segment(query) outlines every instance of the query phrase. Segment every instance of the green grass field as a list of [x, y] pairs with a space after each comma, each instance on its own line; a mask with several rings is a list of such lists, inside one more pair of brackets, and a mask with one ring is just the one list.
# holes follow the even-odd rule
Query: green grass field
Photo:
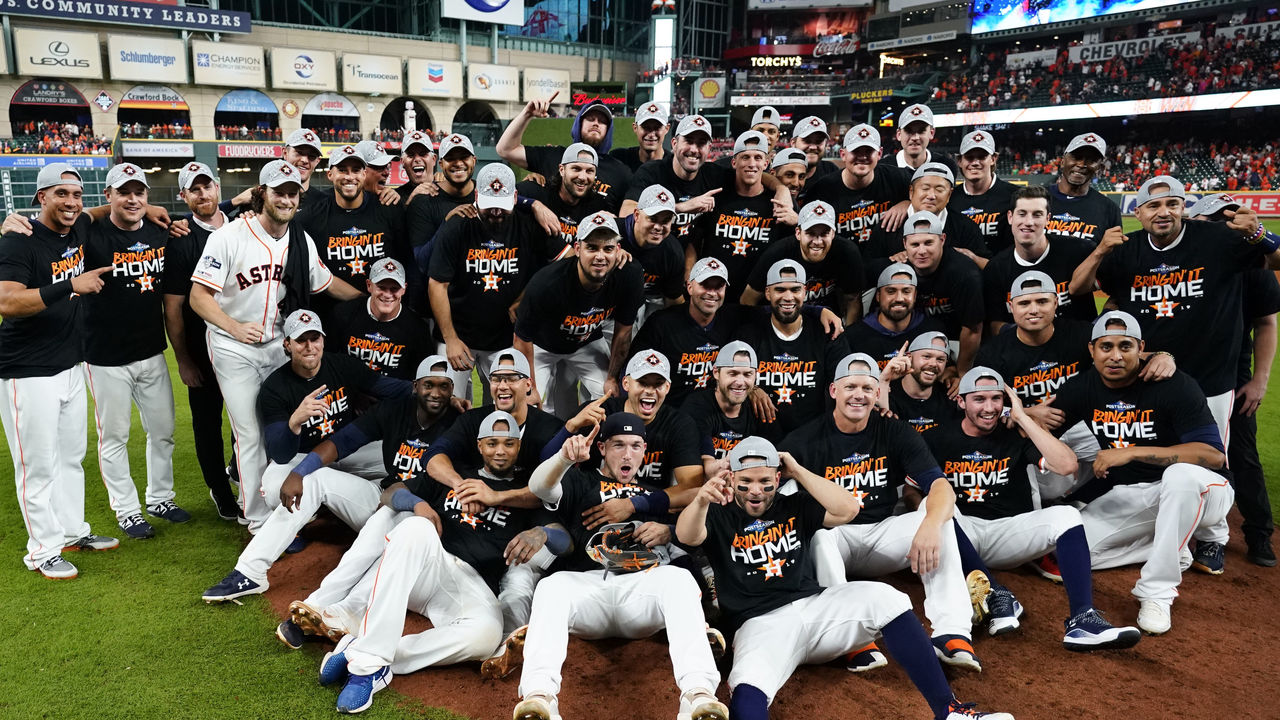
[[[26, 538], [13, 490], [0, 487], [0, 604], [14, 621], [8, 650], [0, 655], [0, 717], [79, 719], [124, 717], [243, 718], [274, 717], [327, 717], [334, 714], [335, 691], [319, 687], [315, 678], [320, 654], [313, 644], [300, 652], [286, 652], [272, 635], [276, 622], [262, 597], [250, 597], [244, 605], [205, 606], [199, 594], [231, 569], [248, 536], [244, 529], [217, 519], [195, 462], [186, 396], [170, 356], [178, 419], [175, 465], [178, 502], [195, 515], [193, 522], [178, 527], [157, 520], [157, 538], [145, 542], [123, 541], [118, 551], [69, 554], [82, 573], [74, 582], [52, 582], [26, 570], [20, 561]], [[87, 516], [96, 532], [119, 536], [98, 471], [92, 430], [86, 460]], [[365, 715], [371, 718], [454, 718], [451, 714], [399, 696], [388, 689]], [[1262, 456], [1277, 513], [1280, 506], [1280, 447], [1262, 442]], [[1280, 424], [1280, 407], [1268, 401], [1261, 407], [1259, 437], [1275, 437]], [[130, 455], [135, 477], [144, 478], [143, 435], [135, 415]], [[9, 477], [12, 466], [7, 449], [0, 446], [0, 467]], [[1280, 221], [1269, 221], [1269, 227], [1280, 232]]]

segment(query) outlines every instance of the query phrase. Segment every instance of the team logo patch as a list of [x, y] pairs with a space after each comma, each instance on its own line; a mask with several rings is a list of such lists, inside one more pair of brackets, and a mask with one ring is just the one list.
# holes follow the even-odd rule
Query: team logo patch
[[1058, 362], [1056, 362], [1046, 360], [1029, 369], [1034, 372], [1040, 372], [1045, 371], [1057, 366]]
[[193, 172], [197, 172], [201, 170], [201, 166], [196, 163], [191, 163], [187, 168], [188, 171]]
[[79, 249], [74, 247], [68, 247], [64, 252], [61, 257], [67, 259], [75, 256]]
[[458, 135], [454, 135], [449, 138], [450, 142], [457, 144], [462, 142], [462, 138]]
[[221, 262], [210, 256], [206, 256], [202, 262], [203, 267], [207, 269], [221, 269]]
[[385, 342], [391, 339], [390, 338], [377, 332], [372, 333], [366, 333], [365, 338], [375, 342]]
[[343, 231], [343, 235], [350, 236], [355, 236], [365, 234], [367, 230], [359, 228], [353, 225], [353, 226]]
[[841, 463], [849, 463], [854, 464], [859, 463], [869, 458], [870, 454], [860, 453], [856, 453], [841, 460]]
[[1078, 221], [1082, 219], [1069, 213], [1060, 213], [1062, 214], [1055, 215], [1052, 219], [1061, 221], [1066, 222], [1071, 222]]
[[651, 113], [655, 113], [659, 112], [659, 108], [655, 104], [651, 104], [647, 107], [647, 111]]
[[914, 116], [918, 117], [923, 113], [923, 109], [917, 106], [912, 108], [910, 112]]
[[703, 127], [705, 124], [705, 120], [701, 117], [695, 117], [692, 122], [695, 126], [699, 127]]
[[1117, 402], [1106, 405], [1107, 410], [1120, 411], [1128, 411], [1133, 409], [1137, 406], [1123, 401], [1117, 401]]
[[495, 178], [488, 186], [491, 191], [495, 194], [501, 193], [505, 191], [505, 186], [499, 179]]
[[397, 265], [394, 261], [389, 261], [382, 267], [389, 272], [395, 272], [397, 269]]
[[123, 173], [129, 176], [133, 176], [137, 173], [137, 169], [131, 165], [125, 165], [120, 169]]
[[1166, 273], [1174, 271], [1180, 269], [1180, 266], [1173, 266], [1163, 263], [1162, 264], [1150, 270], [1153, 273]]
[[822, 216], [826, 214], [826, 207], [822, 205], [817, 205], [812, 209], [812, 213], [817, 216]]
[[303, 135], [303, 139], [308, 142], [316, 142], [317, 140], [316, 136], [312, 132], [308, 132]]
[[865, 139], [869, 137], [870, 133], [866, 128], [861, 128], [858, 133], [858, 137]]
[[992, 459], [992, 456], [978, 451], [976, 451], [965, 455], [961, 458], [968, 461], [979, 462]]
[[1090, 134], [1084, 138], [1084, 142], [1089, 143], [1096, 143], [1097, 139], [1095, 135]]
[[425, 448], [429, 447], [428, 443], [421, 440], [411, 438], [405, 440], [404, 443], [405, 444], [415, 448]]
[[665, 203], [669, 202], [669, 195], [664, 191], [657, 193], [657, 198], [659, 202]]
[[655, 353], [651, 353], [645, 357], [645, 362], [652, 366], [659, 366], [663, 360]]
[[591, 218], [593, 224], [598, 225], [603, 225], [606, 220], [605, 216], [597, 214]]
[[706, 267], [710, 269], [716, 270], [721, 268], [721, 264], [715, 259], [710, 259], [707, 263]]
[[312, 321], [312, 317], [308, 313], [304, 313], [298, 317], [301, 323], [309, 323]]
[[787, 353], [782, 353], [784, 354], [774, 356], [774, 360], [781, 362], [791, 362], [799, 360], [799, 358], [795, 356], [791, 355]]
[[774, 520], [757, 520], [743, 529], [743, 532], [749, 533], [761, 531], [776, 524]]
[[148, 245], [138, 242], [128, 248], [129, 252], [141, 252], [150, 249]]

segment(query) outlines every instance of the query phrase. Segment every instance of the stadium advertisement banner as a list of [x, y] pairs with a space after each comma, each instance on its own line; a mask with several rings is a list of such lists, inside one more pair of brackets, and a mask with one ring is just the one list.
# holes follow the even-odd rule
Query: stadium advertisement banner
[[1064, 120], [1130, 116], [1274, 106], [1280, 103], [1280, 88], [1204, 95], [1119, 101], [1072, 105], [1064, 105], [976, 112], [935, 114], [935, 127], [948, 127], [990, 125], [1005, 123], [1052, 122]]
[[197, 40], [191, 40], [191, 51], [193, 59], [194, 83], [198, 85], [202, 84], [254, 88], [266, 87], [264, 51], [261, 46], [209, 42]]
[[275, 114], [279, 111], [270, 97], [260, 91], [248, 88], [231, 90], [220, 99], [215, 108], [215, 113], [224, 112]]
[[29, 105], [75, 107], [88, 107], [88, 103], [80, 92], [69, 83], [65, 82], [45, 80], [33, 80], [24, 84], [16, 91], [11, 99], [11, 105]]
[[597, 102], [615, 108], [626, 108], [628, 101], [628, 85], [624, 82], [598, 82], [594, 83], [571, 83], [571, 105], [576, 108]]
[[797, 106], [816, 105], [830, 105], [830, 96], [824, 95], [776, 96], [751, 96], [735, 95], [730, 100], [730, 105], [736, 107], [751, 107], [767, 105], [782, 106], [787, 105]]
[[876, 88], [876, 89], [853, 91], [850, 95], [850, 100], [856, 104], [877, 104], [893, 96], [894, 92], [893, 88]]
[[1041, 50], [1006, 54], [1006, 67], [1013, 70], [1036, 66], [1041, 67], [1052, 65], [1056, 60], [1058, 51], [1054, 49]]
[[380, 94], [399, 95], [403, 92], [404, 81], [403, 76], [403, 63], [401, 57], [345, 53], [343, 57], [343, 91], [367, 94]]
[[520, 90], [519, 69], [514, 67], [473, 63], [467, 65], [467, 98], [472, 99], [482, 99], [500, 101], [518, 101]]
[[121, 0], [0, 0], [0, 14], [16, 15], [98, 23], [112, 23], [153, 28], [171, 28], [197, 31], [231, 33], [248, 33], [252, 31], [250, 13], [245, 12], [171, 6], [167, 7], [154, 2]]
[[271, 64], [271, 87], [278, 89], [293, 89], [317, 91], [337, 91], [337, 65], [336, 56], [333, 52], [290, 48], [272, 48], [270, 52]]
[[943, 32], [901, 37], [891, 40], [873, 42], [866, 45], [866, 49], [870, 52], [895, 49], [902, 47], [948, 41], [956, 39], [958, 33], [954, 30]]
[[696, 82], [696, 86], [693, 95], [694, 106], [696, 110], [721, 108], [725, 107], [726, 83], [726, 77], [704, 77]]
[[188, 78], [188, 66], [185, 48], [181, 39], [148, 37], [143, 45], [136, 36], [109, 35], [107, 39], [109, 71], [112, 79], [121, 80], [186, 83]]
[[106, 155], [100, 156], [54, 155], [32, 155], [0, 154], [0, 168], [40, 168], [53, 163], [66, 163], [76, 168], [91, 168], [106, 169], [112, 166], [111, 157]]
[[60, 78], [103, 78], [101, 54], [97, 33], [40, 30], [29, 28], [13, 28], [13, 36], [17, 73], [23, 75], [50, 76]]
[[140, 85], [131, 89], [124, 94], [119, 104], [119, 108], [126, 109], [189, 110], [188, 105], [180, 94], [168, 87], [157, 85]]
[[194, 157], [194, 144], [190, 142], [140, 141], [126, 141], [121, 141], [121, 152], [123, 157], [162, 157], [185, 158]]
[[1256, 38], [1265, 36], [1275, 31], [1280, 31], [1280, 21], [1272, 21], [1274, 22], [1258, 23], [1247, 25], [1228, 25], [1220, 27], [1216, 30], [1215, 35], [1221, 37], [1234, 37], [1238, 35], [1242, 35], [1249, 38]]
[[225, 144], [217, 145], [217, 154], [219, 158], [250, 159], [277, 159], [283, 157], [283, 148], [279, 143]]
[[1030, 3], [1023, 0], [973, 0], [970, 6], [971, 24], [971, 33], [976, 34], [1077, 20], [1085, 18], [1184, 4], [1193, 0], [1078, 0], [1074, 2], [1040, 2]]
[[505, 25], [523, 26], [525, 22], [523, 0], [441, 0], [441, 15], [445, 17]]
[[[1229, 194], [1233, 199], [1244, 207], [1251, 209], [1260, 216], [1280, 216], [1280, 192], [1237, 191]], [[1132, 215], [1136, 208], [1136, 193], [1130, 192], [1107, 192], [1103, 193], [1119, 205], [1123, 214]], [[1206, 193], [1188, 192], [1185, 201], [1186, 205], [1190, 206], [1202, 197], [1213, 193]]]
[[1178, 44], [1194, 41], [1200, 37], [1200, 31], [1185, 33], [1147, 37], [1104, 43], [1090, 44], [1071, 47], [1068, 50], [1070, 61], [1074, 63], [1083, 61], [1092, 62], [1100, 62], [1115, 57], [1139, 57], [1166, 44]]
[[548, 99], [555, 95], [555, 105], [568, 104], [570, 97], [570, 74], [565, 71], [536, 68], [525, 68], [523, 72], [522, 100], [527, 102], [536, 99]]
[[[869, 7], [873, 4], [871, 0], [748, 0], [748, 10], [784, 10], [834, 8]], [[925, 2], [933, 2], [936, 0], [919, 0]]]
[[312, 98], [303, 109], [303, 115], [314, 115], [330, 117], [359, 117], [358, 108], [348, 99], [339, 93], [321, 93]]
[[413, 95], [422, 95], [435, 97], [456, 98], [464, 98], [463, 85], [463, 65], [456, 61], [430, 60], [411, 57], [408, 61], [408, 94]]

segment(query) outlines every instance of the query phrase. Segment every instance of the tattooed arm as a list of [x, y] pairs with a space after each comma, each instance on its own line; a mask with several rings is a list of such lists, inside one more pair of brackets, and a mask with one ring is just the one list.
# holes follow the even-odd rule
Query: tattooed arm
[[1121, 466], [1133, 462], [1138, 462], [1165, 467], [1178, 463], [1188, 463], [1214, 470], [1222, 467], [1225, 459], [1224, 453], [1217, 447], [1205, 442], [1189, 442], [1167, 447], [1137, 446], [1104, 449], [1100, 451], [1093, 465], [1094, 474], [1105, 478], [1110, 468]]

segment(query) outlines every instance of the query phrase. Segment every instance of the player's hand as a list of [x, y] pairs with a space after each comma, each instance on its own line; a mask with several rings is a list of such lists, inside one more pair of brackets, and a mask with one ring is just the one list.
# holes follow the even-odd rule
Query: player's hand
[[948, 399], [954, 402], [959, 398], [959, 391], [960, 379], [957, 373], [949, 368], [950, 372], [945, 371], [940, 378], [947, 390], [947, 395]]
[[379, 192], [379, 201], [384, 206], [393, 206], [399, 204], [401, 200], [398, 192], [393, 188], [387, 187]]
[[1267, 380], [1256, 375], [1236, 392], [1240, 399], [1239, 414], [1250, 417], [1256, 413], [1267, 391]]
[[443, 525], [440, 517], [431, 507], [427, 502], [423, 501], [416, 504], [413, 510], [413, 514], [428, 519], [434, 527], [438, 535], [442, 535], [442, 531]]
[[586, 510], [582, 513], [584, 526], [588, 529], [593, 529], [607, 523], [620, 523], [631, 517], [634, 513], [634, 506], [628, 498], [614, 498]]
[[103, 275], [113, 270], [113, 266], [110, 265], [86, 271], [71, 279], [71, 285], [73, 292], [83, 295], [96, 294], [101, 291], [105, 283]]
[[889, 260], [893, 263], [909, 263], [907, 254], [905, 250], [894, 254], [890, 256]]
[[237, 216], [236, 220], [243, 220], [246, 222], [256, 217], [256, 213], [250, 209], [246, 208], [240, 212]]
[[635, 530], [633, 537], [644, 544], [649, 548], [669, 543], [672, 537], [670, 526], [662, 523], [650, 521], [642, 524]]
[[953, 249], [957, 252], [963, 255], [969, 259], [981, 268], [985, 267], [986, 260], [982, 258], [969, 249], [962, 247], [954, 247]]
[[676, 205], [677, 212], [692, 213], [708, 212], [714, 209], [715, 203], [715, 196], [723, 190], [723, 188], [714, 188], [702, 194], [689, 199]]
[[627, 263], [633, 259], [630, 252], [620, 248], [618, 252], [618, 261], [617, 268], [625, 267]]
[[1102, 239], [1095, 250], [1095, 254], [1102, 256], [1108, 255], [1116, 248], [1125, 243], [1128, 239], [1121, 227], [1115, 226], [1106, 230]]
[[1057, 396], [1048, 396], [1039, 404], [1026, 408], [1026, 414], [1047, 430], [1054, 431], [1061, 427], [1065, 419], [1065, 413], [1052, 405]]
[[1122, 448], [1108, 448], [1100, 450], [1092, 466], [1093, 472], [1096, 477], [1106, 478], [1110, 469], [1128, 464], [1131, 460], [1130, 451], [1133, 446]]
[[479, 213], [478, 208], [473, 204], [463, 204], [457, 206], [444, 217], [445, 222], [454, 217], [479, 218]]
[[908, 555], [913, 572], [923, 575], [937, 569], [940, 563], [941, 541], [941, 531], [939, 527], [930, 522], [923, 522], [919, 527], [912, 541]]
[[189, 235], [191, 231], [189, 222], [186, 219], [173, 222], [169, 226], [169, 238], [183, 237]]
[[231, 329], [231, 333], [234, 339], [245, 344], [256, 344], [262, 340], [264, 333], [262, 326], [257, 323], [235, 323]]
[[1251, 238], [1257, 233], [1259, 225], [1259, 221], [1256, 213], [1251, 209], [1242, 207], [1235, 211], [1229, 210], [1224, 211], [1224, 216], [1228, 219], [1227, 226], [1236, 231], [1246, 238]]
[[892, 358], [890, 359], [881, 372], [881, 381], [889, 382], [900, 379], [910, 372], [910, 357], [907, 351], [910, 342], [905, 342], [902, 346]]
[[525, 175], [525, 180], [533, 182], [540, 186], [546, 187], [546, 178], [542, 174], [535, 172], [530, 172]]
[[523, 113], [532, 118], [544, 118], [548, 117], [551, 104], [558, 95], [560, 91], [556, 91], [550, 98], [530, 100], [523, 109]]
[[[250, 205], [252, 200], [252, 187], [234, 196], [231, 201], [233, 206], [237, 207]], [[243, 212], [240, 216], [243, 217]]]
[[709, 505], [713, 504], [726, 505], [734, 500], [729, 484], [729, 473], [726, 469], [707, 479], [699, 490], [696, 499]]
[[329, 403], [324, 397], [327, 392], [327, 385], [323, 385], [316, 389], [309, 392], [302, 399], [299, 405], [292, 415], [290, 421], [290, 425], [300, 427], [308, 420], [315, 417], [322, 417], [327, 410]]
[[791, 453], [787, 451], [778, 451], [779, 465], [779, 471], [783, 477], [794, 478], [798, 478], [801, 473], [802, 468]]
[[606, 397], [619, 397], [621, 394], [621, 389], [618, 381], [616, 377], [608, 377], [603, 384], [603, 395]]
[[470, 370], [474, 367], [475, 359], [469, 348], [458, 336], [454, 336], [445, 340], [446, 352], [446, 356], [452, 369], [456, 371], [465, 371]]
[[771, 200], [773, 207], [773, 217], [778, 223], [794, 226], [799, 225], [798, 214], [794, 208], [787, 204], [782, 202], [775, 198]]
[[601, 397], [588, 403], [565, 424], [566, 429], [575, 433], [590, 425], [601, 425], [608, 414], [601, 408], [605, 401], [609, 399], [609, 395], [602, 395]]
[[510, 541], [504, 551], [504, 559], [507, 565], [512, 566], [526, 563], [532, 560], [533, 556], [545, 546], [547, 535], [545, 529], [540, 526], [528, 529], [520, 533]]
[[1140, 372], [1140, 378], [1145, 381], [1158, 381], [1165, 380], [1173, 376], [1177, 369], [1177, 365], [1173, 356], [1166, 352], [1154, 353], [1150, 356]]
[[1009, 411], [1009, 418], [1015, 422], [1020, 423], [1025, 419], [1030, 419], [1025, 410], [1020, 398], [1015, 391], [1005, 383], [1002, 388], [1005, 394], [1005, 401]]
[[531, 211], [535, 221], [539, 226], [548, 236], [557, 238], [563, 236], [562, 227], [559, 219], [555, 212], [540, 201], [535, 200], [531, 207]]
[[450, 398], [450, 404], [459, 414], [464, 413], [472, 409], [472, 403], [471, 399], [454, 396]]
[[162, 228], [169, 228], [172, 221], [166, 209], [157, 205], [146, 205], [145, 214], [146, 219]]
[[897, 230], [901, 227], [907, 216], [907, 212], [909, 204], [909, 200], [903, 200], [886, 211], [881, 214], [881, 227], [887, 231], [892, 232]]
[[773, 403], [764, 389], [757, 386], [750, 392], [750, 400], [756, 417], [763, 422], [767, 423], [771, 423], [775, 421], [777, 416], [777, 412]]
[[820, 313], [820, 322], [825, 332], [830, 339], [834, 340], [844, 333], [845, 329], [842, 319], [828, 308], [823, 307]]
[[440, 191], [439, 187], [435, 181], [427, 181], [420, 184], [414, 188], [406, 202], [406, 206], [413, 201], [413, 199], [419, 196], [424, 196], [433, 197], [438, 195]]
[[203, 387], [204, 383], [204, 376], [200, 370], [194, 363], [187, 361], [179, 360], [177, 364], [181, 380], [185, 386], [193, 388]]
[[464, 504], [476, 504], [491, 508], [501, 503], [497, 492], [482, 480], [475, 478], [466, 478], [457, 485], [454, 490], [457, 501]]
[[304, 488], [303, 477], [295, 472], [290, 472], [281, 487], [279, 494], [280, 504], [291, 513], [300, 507], [300, 502], [302, 498]]
[[6, 234], [11, 233], [30, 236], [33, 232], [31, 221], [26, 217], [20, 214], [13, 213], [8, 215], [0, 226], [0, 231]]
[[565, 442], [561, 449], [561, 457], [572, 463], [586, 462], [590, 457], [591, 443], [599, 432], [600, 425], [594, 425], [587, 436], [577, 435], [571, 435]]

